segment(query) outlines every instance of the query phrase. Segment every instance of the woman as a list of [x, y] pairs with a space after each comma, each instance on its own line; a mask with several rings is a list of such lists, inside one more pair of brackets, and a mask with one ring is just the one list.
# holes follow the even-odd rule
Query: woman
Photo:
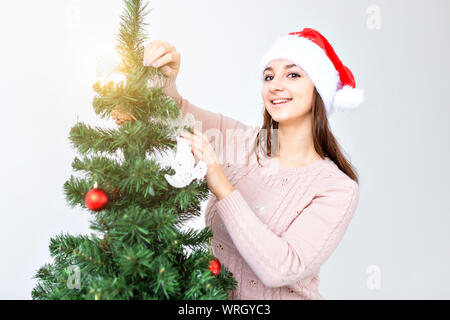
[[[180, 65], [180, 55], [171, 44], [155, 40], [145, 47], [144, 65], [159, 68], [168, 78], [166, 93], [178, 100], [183, 115], [191, 112], [203, 127], [192, 134], [184, 133], [184, 137], [188, 140], [197, 159], [203, 159], [207, 164], [206, 180], [213, 196], [209, 201], [205, 215], [205, 223], [213, 229], [212, 249], [215, 256], [232, 271], [239, 286], [229, 294], [229, 299], [323, 299], [318, 290], [320, 267], [337, 247], [357, 206], [359, 195], [357, 175], [342, 153], [336, 140], [329, 129], [327, 117], [333, 112], [357, 107], [363, 100], [363, 90], [356, 89], [353, 76], [349, 69], [343, 65], [326, 39], [315, 30], [307, 28], [279, 37], [261, 60], [262, 98], [265, 106], [263, 127], [254, 129], [234, 119], [199, 108], [180, 96], [176, 89], [175, 81]], [[218, 129], [222, 133], [225, 148], [234, 149], [235, 144], [253, 145], [251, 149], [238, 148], [248, 161], [225, 160], [223, 166], [205, 133], [212, 129]], [[115, 114], [119, 124], [130, 119], [127, 115]], [[262, 159], [269, 160], [269, 165], [261, 165]]]

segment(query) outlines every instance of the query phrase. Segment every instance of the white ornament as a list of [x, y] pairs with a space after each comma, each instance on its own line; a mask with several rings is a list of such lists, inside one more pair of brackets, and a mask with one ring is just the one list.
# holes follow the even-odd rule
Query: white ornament
[[183, 118], [181, 111], [179, 115], [176, 119], [169, 118], [163, 121], [169, 126], [169, 136], [177, 140], [176, 152], [170, 149], [162, 152], [160, 155], [154, 155], [155, 160], [163, 167], [170, 167], [175, 170], [175, 174], [171, 176], [166, 174], [165, 177], [169, 184], [177, 188], [182, 188], [190, 184], [195, 179], [201, 179], [206, 175], [207, 167], [206, 163], [201, 160], [196, 164], [195, 159], [190, 146], [184, 138], [180, 137], [180, 132], [185, 131], [185, 127], [193, 128], [195, 123], [195, 118], [191, 113], [187, 113]]
[[175, 156], [173, 154], [169, 154], [169, 158], [168, 160], [169, 164], [175, 171], [174, 175], [169, 175], [165, 174], [165, 177], [169, 184], [177, 188], [182, 188], [188, 185], [195, 179], [202, 179], [206, 174], [207, 170], [207, 166], [205, 162], [201, 159], [196, 165], [194, 156], [191, 151], [191, 148], [189, 144], [185, 139], [181, 137], [177, 137], [177, 144]]

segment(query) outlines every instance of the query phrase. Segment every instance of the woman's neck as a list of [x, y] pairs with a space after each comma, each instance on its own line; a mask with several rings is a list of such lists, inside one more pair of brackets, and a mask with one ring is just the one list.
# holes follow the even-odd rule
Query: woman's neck
[[321, 158], [314, 148], [311, 123], [310, 119], [306, 119], [300, 123], [292, 124], [283, 124], [279, 123], [278, 131], [279, 163], [284, 166], [305, 166]]

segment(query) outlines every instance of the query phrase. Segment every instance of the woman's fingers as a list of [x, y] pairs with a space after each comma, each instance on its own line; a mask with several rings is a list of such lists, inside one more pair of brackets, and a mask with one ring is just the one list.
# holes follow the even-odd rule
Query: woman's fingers
[[166, 54], [175, 51], [175, 47], [171, 45], [168, 43], [157, 40], [149, 44], [144, 52], [144, 65], [149, 65], [156, 61], [157, 59]]
[[204, 153], [203, 150], [200, 149], [196, 146], [191, 145], [191, 148], [194, 155], [196, 159], [196, 161], [202, 160], [205, 161], [204, 157]]
[[216, 155], [214, 150], [210, 144], [206, 136], [198, 131], [194, 130], [194, 134], [187, 132], [182, 132], [181, 134], [187, 141], [191, 147], [192, 151], [198, 160], [199, 159], [204, 160], [208, 165], [217, 163]]
[[163, 41], [159, 40], [155, 40], [147, 44], [147, 45], [144, 50], [144, 65], [145, 63], [154, 51], [163, 45]]
[[176, 52], [169, 52], [155, 61], [154, 62], [152, 65], [157, 68], [158, 68], [167, 64], [173, 68], [177, 67], [178, 66], [180, 61], [179, 57], [179, 53], [175, 51]]
[[168, 66], [164, 66], [160, 68], [160, 69], [165, 76], [169, 78], [172, 78], [174, 75], [174, 69], [173, 69]]
[[175, 79], [179, 71], [180, 67], [181, 56], [174, 46], [166, 42], [159, 40], [155, 40], [147, 45], [144, 51], [144, 60], [143, 62], [144, 66], [152, 66], [156, 68], [160, 68], [164, 75], [169, 78]]
[[167, 52], [165, 47], [161, 46], [158, 47], [150, 53], [145, 62], [147, 62], [144, 64], [148, 66], [152, 65], [155, 60], [159, 58]]
[[175, 76], [176, 75], [179, 68], [179, 57], [177, 60], [177, 53], [175, 52], [173, 53], [168, 53], [155, 61], [152, 65], [156, 68], [161, 68], [161, 70], [167, 77], [171, 78]]
[[191, 133], [186, 131], [182, 131], [181, 134], [182, 138], [183, 137], [190, 142], [200, 142], [203, 140], [199, 136], [195, 134], [191, 134]]

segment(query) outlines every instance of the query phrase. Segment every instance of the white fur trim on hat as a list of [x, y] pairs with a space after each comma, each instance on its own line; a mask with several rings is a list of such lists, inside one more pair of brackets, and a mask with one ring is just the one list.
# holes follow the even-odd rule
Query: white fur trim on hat
[[342, 111], [354, 109], [360, 105], [364, 100], [364, 91], [361, 89], [353, 88], [350, 86], [344, 86], [343, 88], [337, 91], [334, 98], [333, 111]]

